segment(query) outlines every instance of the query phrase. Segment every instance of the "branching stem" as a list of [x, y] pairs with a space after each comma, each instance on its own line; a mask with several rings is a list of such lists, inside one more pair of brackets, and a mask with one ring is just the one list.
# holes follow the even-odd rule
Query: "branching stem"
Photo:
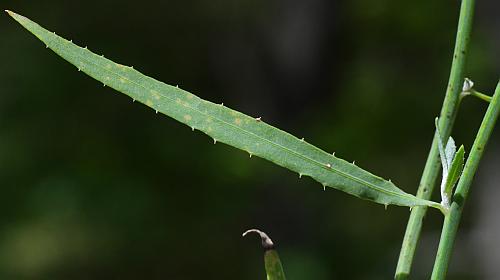
[[[446, 140], [450, 135], [457, 113], [459, 102], [462, 82], [464, 79], [464, 73], [466, 56], [468, 52], [468, 45], [472, 24], [475, 0], [462, 0], [458, 25], [454, 52], [449, 80], [445, 97], [440, 115], [440, 121], [439, 126], [443, 136]], [[407, 279], [410, 273], [414, 255], [421, 231], [423, 219], [427, 211], [427, 207], [415, 207], [410, 215], [401, 250], [395, 275], [396, 279]], [[430, 199], [440, 168], [439, 154], [437, 144], [437, 136], [435, 134], [418, 189], [417, 196], [424, 199]]]
[[453, 245], [457, 232], [464, 204], [469, 192], [472, 181], [489, 138], [500, 113], [500, 80], [496, 88], [495, 93], [492, 99], [482, 122], [468, 158], [462, 175], [457, 185], [457, 189], [453, 197], [453, 201], [449, 213], [445, 218], [438, 250], [431, 279], [436, 280], [446, 279], [446, 275], [449, 263], [452, 253]]
[[473, 96], [478, 98], [489, 103], [490, 102], [491, 102], [492, 97], [485, 94], [479, 92], [473, 89], [470, 91], [466, 92], [462, 92], [460, 96], [461, 99], [465, 97], [466, 96]]

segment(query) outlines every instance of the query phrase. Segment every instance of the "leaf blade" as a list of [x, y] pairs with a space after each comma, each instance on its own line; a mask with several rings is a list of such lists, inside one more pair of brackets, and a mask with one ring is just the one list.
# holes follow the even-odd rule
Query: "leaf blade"
[[281, 262], [277, 251], [273, 249], [274, 250], [268, 250], [264, 253], [265, 271], [266, 269], [267, 279], [270, 280], [286, 280], [282, 264]]
[[446, 160], [448, 164], [448, 168], [451, 169], [451, 165], [455, 155], [456, 151], [456, 145], [454, 139], [450, 136], [446, 145], [445, 152], [446, 156]]
[[47, 47], [91, 77], [174, 119], [181, 122], [210, 136], [216, 141], [222, 142], [268, 160], [305, 176], [309, 176], [324, 185], [335, 188], [361, 198], [386, 205], [390, 204], [413, 207], [421, 205], [430, 206], [442, 210], [441, 205], [431, 201], [420, 199], [401, 190], [392, 183], [370, 173], [354, 165], [336, 157], [290, 134], [265, 123], [258, 118], [254, 118], [226, 107], [202, 99], [186, 91], [151, 78], [130, 67], [119, 64], [94, 53], [50, 32], [27, 18], [9, 11], [10, 15], [24, 27], [45, 43]]
[[450, 166], [449, 174], [446, 183], [444, 193], [447, 195], [448, 199], [451, 199], [453, 193], [453, 189], [455, 185], [460, 177], [464, 166], [464, 160], [465, 152], [464, 147], [462, 144], [459, 149], [454, 156], [453, 160]]
[[[435, 120], [436, 133], [437, 135], [436, 136], [438, 140], [438, 149], [442, 165], [443, 171], [443, 178], [447, 177], [449, 167], [448, 164], [447, 155], [446, 150], [444, 146], [443, 141], [440, 130], [438, 121], [440, 120], [436, 117]], [[442, 183], [443, 184], [444, 180]]]

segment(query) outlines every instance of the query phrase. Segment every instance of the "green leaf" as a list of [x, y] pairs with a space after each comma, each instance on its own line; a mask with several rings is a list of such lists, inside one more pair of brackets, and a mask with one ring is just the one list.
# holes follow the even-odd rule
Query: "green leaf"
[[275, 246], [273, 242], [267, 234], [257, 229], [251, 229], [242, 234], [245, 236], [249, 233], [256, 233], [260, 236], [262, 245], [265, 251], [264, 256], [264, 260], [265, 268], [268, 280], [286, 280], [284, 272], [278, 253], [275, 249]]
[[443, 141], [439, 127], [438, 120], [439, 122], [439, 120], [436, 116], [435, 121], [436, 130], [438, 141], [438, 148], [442, 165], [443, 171], [443, 178], [446, 178], [448, 174], [449, 168], [456, 150], [455, 142], [454, 141], [452, 137], [449, 137], [447, 141], [446, 148], [443, 144]]
[[285, 276], [281, 262], [278, 254], [276, 250], [267, 250], [264, 255], [265, 268], [268, 280], [286, 280]]
[[463, 169], [464, 157], [465, 152], [463, 145], [456, 152], [456, 147], [454, 139], [450, 136], [448, 139], [446, 147], [443, 146], [443, 141], [440, 131], [438, 123], [438, 118], [436, 118], [435, 121], [437, 137], [438, 137], [438, 147], [443, 169], [442, 175], [441, 188], [441, 193], [442, 203], [445, 207], [449, 207], [451, 204], [451, 200], [453, 188], [460, 176]]
[[456, 183], [461, 175], [463, 169], [464, 163], [464, 153], [465, 155], [464, 147], [462, 144], [459, 149], [454, 156], [452, 163], [451, 163], [448, 175], [445, 186], [444, 192], [447, 196], [450, 200], [451, 198], [453, 193], [453, 189]]
[[393, 184], [331, 154], [327, 153], [305, 141], [269, 125], [257, 118], [251, 117], [226, 107], [221, 104], [216, 104], [202, 99], [184, 90], [164, 83], [144, 75], [130, 67], [119, 64], [94, 53], [52, 33], [25, 17], [8, 11], [11, 16], [39, 39], [49, 48], [83, 72], [106, 85], [172, 118], [206, 134], [213, 138], [215, 142], [222, 142], [273, 162], [298, 173], [300, 177], [309, 176], [326, 187], [332, 187], [361, 198], [386, 205], [391, 204], [406, 206], [426, 205], [443, 210], [439, 203], [423, 200], [402, 191]]
[[454, 139], [450, 136], [448, 139], [448, 141], [445, 149], [446, 159], [448, 164], [448, 168], [452, 167], [451, 166], [451, 164], [456, 152], [456, 145]]

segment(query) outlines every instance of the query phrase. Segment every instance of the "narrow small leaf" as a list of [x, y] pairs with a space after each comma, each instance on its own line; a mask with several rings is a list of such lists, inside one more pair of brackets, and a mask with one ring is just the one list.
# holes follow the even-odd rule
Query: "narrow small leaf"
[[448, 169], [451, 168], [451, 164], [455, 155], [456, 151], [456, 147], [454, 139], [450, 136], [448, 139], [448, 140], [445, 151], [446, 159], [446, 160], [448, 164]]
[[452, 163], [451, 163], [449, 172], [447, 180], [445, 185], [445, 189], [444, 192], [448, 198], [450, 200], [453, 194], [453, 189], [456, 183], [460, 177], [463, 169], [464, 163], [464, 158], [465, 152], [464, 147], [462, 144], [459, 149], [454, 156]]
[[278, 253], [275, 249], [275, 246], [273, 242], [266, 233], [256, 229], [252, 229], [247, 231], [242, 235], [245, 236], [249, 233], [256, 233], [260, 236], [262, 245], [265, 251], [264, 256], [264, 260], [265, 268], [268, 280], [286, 280], [284, 272]]
[[221, 105], [204, 100], [182, 89], [166, 84], [144, 75], [131, 67], [118, 64], [94, 53], [52, 33], [25, 17], [8, 11], [11, 16], [39, 39], [49, 48], [83, 72], [106, 85], [174, 119], [187, 125], [193, 129], [200, 130], [214, 139], [214, 143], [221, 142], [238, 148], [296, 172], [301, 176], [309, 176], [323, 185], [341, 190], [355, 196], [385, 205], [392, 204], [412, 207], [422, 205], [434, 207], [443, 211], [442, 206], [438, 203], [418, 198], [403, 191], [390, 182], [374, 175], [350, 163], [336, 157], [298, 138], [265, 123], [259, 118], [251, 117]]
[[438, 148], [441, 161], [443, 170], [443, 176], [442, 185], [444, 184], [445, 178], [446, 177], [447, 177], [449, 167], [448, 164], [447, 158], [443, 141], [439, 127], [438, 120], [439, 120], [436, 116], [435, 121], [436, 131], [438, 142]]

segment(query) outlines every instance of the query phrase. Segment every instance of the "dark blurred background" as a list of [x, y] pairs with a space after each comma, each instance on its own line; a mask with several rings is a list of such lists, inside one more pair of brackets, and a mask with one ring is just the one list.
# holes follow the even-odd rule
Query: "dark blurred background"
[[[409, 212], [408, 208], [380, 206], [331, 189], [323, 191], [321, 185], [261, 159], [249, 159], [246, 153], [221, 144], [213, 145], [209, 138], [143, 106], [89, 78], [51, 52], [4, 13], [0, 18], [0, 279], [265, 279], [262, 252], [257, 237], [241, 239], [241, 232], [254, 226], [267, 232], [277, 244], [289, 279], [392, 279]], [[408, 192], [415, 193], [434, 130], [433, 120], [439, 113], [448, 79], [460, 1], [436, 1], [359, 0], [349, 1], [314, 0], [116, 1], [7, 1], [2, 1], [2, 9], [10, 9], [28, 17], [76, 43], [165, 82], [177, 85], [213, 102], [219, 102], [253, 116], [262, 116], [266, 121], [339, 156], [392, 181]], [[500, 196], [500, 128], [495, 129], [466, 208], [448, 279], [496, 279], [500, 273], [500, 221], [496, 204]], [[467, 72], [481, 92], [492, 93], [500, 72], [500, 2], [493, 0], [478, 0]], [[413, 279], [429, 279], [443, 218], [433, 209], [428, 213], [413, 272]], [[470, 98], [463, 103], [453, 136], [470, 148], [487, 104]]]

